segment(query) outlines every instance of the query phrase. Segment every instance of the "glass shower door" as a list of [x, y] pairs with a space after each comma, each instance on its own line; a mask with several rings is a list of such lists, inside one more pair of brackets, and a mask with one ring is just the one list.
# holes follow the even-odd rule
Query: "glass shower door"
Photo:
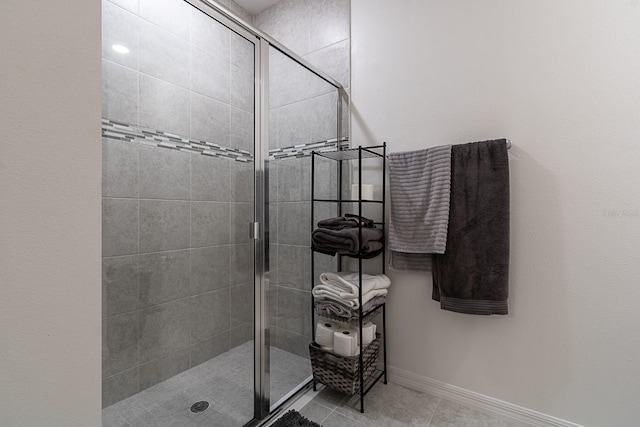
[[[276, 407], [311, 378], [311, 369], [308, 346], [312, 339], [311, 311], [312, 307], [311, 291], [312, 285], [322, 271], [335, 271], [336, 258], [318, 254], [315, 259], [316, 270], [312, 280], [311, 265], [311, 189], [313, 184], [316, 197], [336, 199], [336, 162], [321, 163], [316, 171], [317, 182], [311, 183], [311, 150], [335, 150], [338, 143], [338, 91], [335, 87], [273, 47], [269, 47], [269, 87], [268, 120], [269, 131], [268, 188], [270, 281], [268, 295], [270, 350], [270, 371], [269, 376], [271, 410]], [[316, 218], [335, 216], [338, 210], [334, 202], [317, 207]]]
[[255, 215], [255, 159], [257, 38], [223, 18], [202, 3], [168, 0], [160, 3], [141, 1], [138, 7], [128, 7], [131, 2], [103, 0], [103, 356], [103, 425], [217, 425], [242, 426], [254, 419], [254, 288], [254, 241], [248, 232]]

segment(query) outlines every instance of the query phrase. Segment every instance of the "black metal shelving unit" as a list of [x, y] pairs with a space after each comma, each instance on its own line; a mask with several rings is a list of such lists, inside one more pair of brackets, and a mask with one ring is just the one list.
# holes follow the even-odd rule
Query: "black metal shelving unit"
[[[364, 205], [369, 204], [380, 205], [382, 210], [380, 214], [382, 221], [373, 223], [384, 230], [386, 226], [385, 218], [386, 206], [386, 142], [381, 145], [376, 146], [352, 148], [328, 152], [312, 152], [311, 179], [311, 231], [315, 230], [315, 222], [314, 211], [315, 203], [336, 203], [338, 207], [338, 217], [343, 214], [343, 204], [349, 203], [357, 204], [358, 215], [362, 216]], [[359, 384], [360, 412], [364, 413], [364, 397], [373, 386], [382, 378], [387, 385], [386, 318], [386, 306], [384, 302], [371, 308], [368, 312], [363, 312], [362, 295], [363, 258], [361, 253], [350, 257], [358, 259], [359, 284], [359, 311], [357, 321], [359, 332], [358, 336], [360, 348], [359, 355]], [[382, 370], [378, 369], [365, 381], [364, 372], [362, 326], [377, 316], [382, 313], [382, 344], [383, 366]], [[316, 157], [321, 157], [337, 161], [337, 199], [315, 199]], [[362, 180], [363, 160], [374, 159], [382, 160], [382, 193], [381, 200], [362, 200]], [[357, 161], [359, 190], [357, 199], [344, 199], [343, 178], [343, 163], [350, 161]], [[386, 248], [384, 244], [381, 253], [377, 255], [382, 267], [382, 273], [386, 274]], [[315, 343], [316, 312], [313, 295], [311, 299], [312, 309], [312, 335]], [[315, 282], [315, 252], [312, 248], [311, 255], [311, 282], [313, 287]], [[354, 324], [354, 320], [330, 315], [331, 319]], [[338, 254], [338, 269], [341, 270], [343, 264], [342, 255]], [[362, 223], [359, 227], [359, 240], [362, 241]], [[314, 377], [313, 389], [316, 390], [316, 382]]]

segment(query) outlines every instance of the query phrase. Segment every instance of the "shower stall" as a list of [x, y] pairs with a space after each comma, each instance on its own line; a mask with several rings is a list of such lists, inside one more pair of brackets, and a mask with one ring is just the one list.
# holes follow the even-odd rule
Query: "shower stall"
[[[193, 426], [198, 425], [240, 426], [258, 423], [311, 379], [308, 347], [311, 337], [310, 189], [335, 200], [337, 171], [332, 163], [316, 167], [317, 182], [310, 182], [310, 152], [336, 149], [346, 141], [343, 130], [348, 102], [342, 86], [269, 37], [222, 8], [205, 0], [171, 1], [103, 0], [102, 97], [103, 169], [103, 425]], [[336, 268], [333, 258], [321, 255], [314, 260], [317, 272]], [[338, 207], [328, 205], [314, 217], [332, 216]]]

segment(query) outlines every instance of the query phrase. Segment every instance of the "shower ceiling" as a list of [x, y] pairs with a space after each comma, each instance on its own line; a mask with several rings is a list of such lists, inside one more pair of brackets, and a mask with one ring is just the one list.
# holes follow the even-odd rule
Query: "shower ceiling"
[[257, 14], [275, 4], [281, 0], [235, 0], [235, 2], [241, 6], [253, 15]]

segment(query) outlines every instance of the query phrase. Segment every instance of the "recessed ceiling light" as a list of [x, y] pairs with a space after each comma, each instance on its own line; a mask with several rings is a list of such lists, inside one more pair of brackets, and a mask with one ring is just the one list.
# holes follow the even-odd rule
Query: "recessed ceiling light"
[[112, 46], [113, 50], [117, 51], [116, 52], [124, 54], [129, 53], [129, 49], [126, 47], [125, 46], [116, 44]]

